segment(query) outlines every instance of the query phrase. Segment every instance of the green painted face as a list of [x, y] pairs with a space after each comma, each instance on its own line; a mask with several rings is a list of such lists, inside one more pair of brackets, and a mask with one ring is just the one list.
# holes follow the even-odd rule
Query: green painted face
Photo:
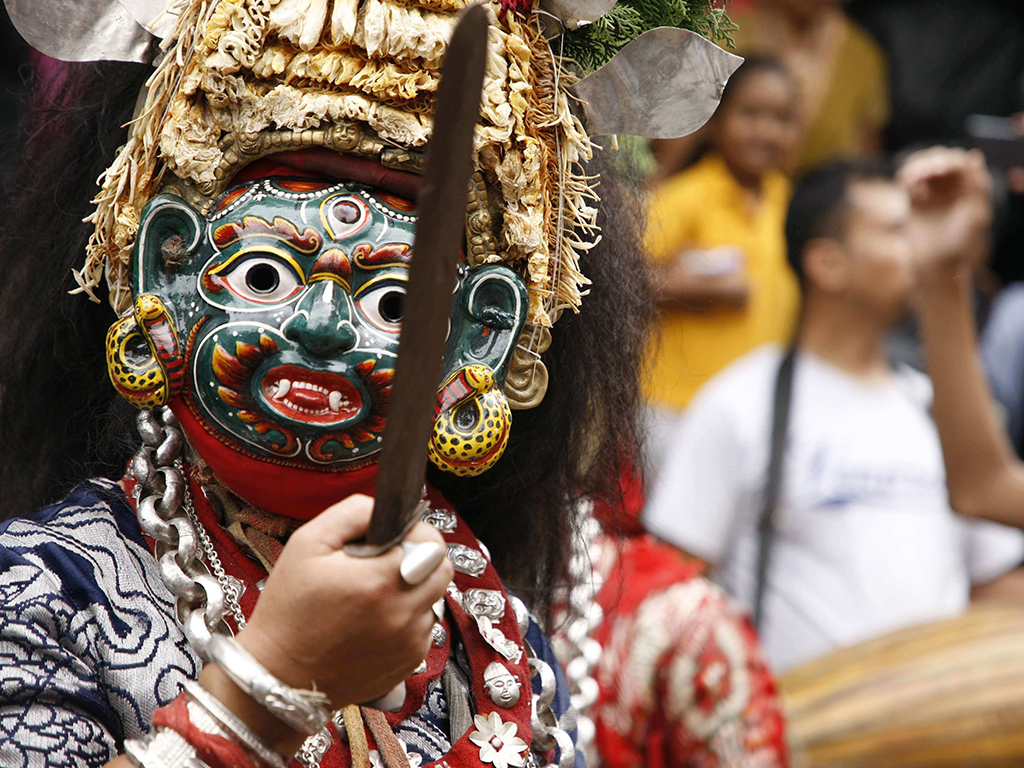
[[[363, 184], [272, 178], [245, 183], [224, 194], [205, 219], [176, 196], [160, 195], [144, 211], [133, 266], [134, 295], [156, 294], [170, 311], [184, 359], [186, 380], [183, 394], [192, 413], [216, 439], [248, 455], [294, 466], [342, 469], [367, 463], [380, 449], [397, 352], [416, 215], [410, 203]], [[445, 375], [469, 364], [486, 364], [502, 381], [526, 313], [526, 292], [521, 280], [505, 267], [460, 268], [445, 364]]]

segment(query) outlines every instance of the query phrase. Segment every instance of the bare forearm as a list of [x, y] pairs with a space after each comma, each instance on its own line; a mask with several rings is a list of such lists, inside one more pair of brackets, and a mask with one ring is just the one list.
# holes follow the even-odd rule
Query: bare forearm
[[935, 394], [933, 413], [941, 439], [952, 506], [963, 514], [974, 515], [1024, 527], [1024, 469], [1014, 455], [997, 416], [986, 382], [978, 353], [972, 303], [970, 274], [966, 266], [933, 266], [922, 280], [919, 305], [922, 332]]
[[971, 592], [971, 601], [977, 603], [1010, 603], [1019, 606], [1024, 599], [1024, 568], [1016, 568], [989, 582], [973, 588]]
[[699, 311], [721, 307], [740, 308], [746, 303], [749, 291], [745, 279], [741, 273], [731, 273], [723, 275], [702, 275], [682, 272], [682, 270], [662, 269], [656, 287], [656, 293], [659, 304], [666, 308], [682, 310]]

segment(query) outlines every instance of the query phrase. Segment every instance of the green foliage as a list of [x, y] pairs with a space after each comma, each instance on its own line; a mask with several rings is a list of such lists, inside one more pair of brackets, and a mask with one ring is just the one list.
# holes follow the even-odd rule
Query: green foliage
[[737, 27], [728, 17], [724, 8], [715, 0], [620, 0], [611, 10], [594, 23], [573, 31], [566, 31], [562, 37], [562, 56], [573, 61], [582, 69], [581, 74], [595, 70], [606, 63], [624, 46], [646, 31], [661, 26], [677, 27], [698, 33], [712, 41], [732, 47], [731, 34]]
[[618, 146], [618, 151], [611, 151], [611, 136], [603, 139], [605, 160], [608, 164], [610, 171], [628, 180], [635, 182], [644, 182], [657, 171], [657, 162], [651, 149], [651, 141], [643, 137], [621, 134], [616, 137]]

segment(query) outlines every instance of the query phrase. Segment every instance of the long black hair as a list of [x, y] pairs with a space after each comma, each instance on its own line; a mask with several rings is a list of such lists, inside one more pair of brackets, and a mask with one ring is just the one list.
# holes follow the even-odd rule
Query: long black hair
[[607, 156], [597, 155], [587, 171], [600, 175], [602, 240], [581, 259], [581, 268], [592, 284], [578, 315], [567, 310], [553, 328], [551, 348], [542, 356], [551, 377], [547, 394], [537, 409], [514, 412], [510, 440], [504, 455], [492, 469], [475, 479], [458, 479], [432, 470], [430, 478], [463, 515], [492, 552], [497, 571], [522, 594], [543, 605], [552, 587], [565, 582], [570, 533], [575, 519], [572, 506], [583, 497], [607, 502], [615, 509], [621, 493], [620, 480], [635, 464], [642, 441], [638, 424], [641, 401], [640, 380], [648, 334], [653, 324], [655, 308], [642, 238], [645, 204], [638, 184], [610, 170]]
[[[9, 517], [28, 513], [63, 496], [76, 483], [93, 475], [120, 476], [136, 440], [131, 437], [131, 409], [116, 395], [106, 376], [103, 336], [114, 318], [109, 308], [66, 293], [74, 284], [69, 271], [81, 262], [90, 229], [80, 221], [89, 211], [97, 177], [114, 157], [146, 72], [137, 66], [75, 65], [55, 97], [38, 96], [29, 122], [24, 156], [12, 179], [0, 249], [4, 272], [0, 297], [0, 516]], [[574, 501], [584, 495], [609, 498], [617, 492], [620, 459], [638, 445], [639, 372], [653, 309], [641, 239], [642, 209], [639, 187], [614, 176], [598, 158], [589, 170], [601, 174], [603, 240], [584, 257], [583, 270], [592, 283], [580, 314], [565, 313], [552, 331], [552, 346], [543, 358], [551, 375], [547, 396], [537, 409], [515, 412], [508, 450], [496, 466], [478, 479], [460, 479], [432, 470], [429, 479], [451, 500], [489, 547], [499, 572], [539, 605], [565, 572]]]
[[22, 151], [5, 189], [0, 248], [0, 519], [21, 515], [63, 497], [77, 482], [94, 475], [119, 476], [124, 472], [131, 415], [129, 406], [115, 397], [105, 370], [103, 336], [114, 318], [109, 306], [67, 294], [75, 285], [70, 269], [81, 265], [91, 227], [83, 222], [97, 189], [96, 179], [113, 159], [126, 134], [125, 128], [148, 70], [136, 64], [76, 64], [52, 69], [49, 76], [37, 75], [31, 107], [21, 127]]

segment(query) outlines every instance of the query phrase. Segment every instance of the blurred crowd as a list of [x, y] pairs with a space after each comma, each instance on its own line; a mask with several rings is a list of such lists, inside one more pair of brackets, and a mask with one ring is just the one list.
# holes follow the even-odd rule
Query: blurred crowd
[[745, 56], [712, 120], [694, 136], [654, 143], [647, 242], [661, 316], [647, 371], [647, 438], [615, 519], [625, 542], [615, 566], [606, 566], [597, 733], [601, 757], [607, 765], [789, 765], [778, 681], [855, 645], [908, 628], [960, 617], [982, 604], [1024, 601], [1024, 470], [1012, 452], [1024, 448], [1024, 72], [1024, 7], [996, 0], [861, 0], [737, 0], [729, 5], [736, 52]]

